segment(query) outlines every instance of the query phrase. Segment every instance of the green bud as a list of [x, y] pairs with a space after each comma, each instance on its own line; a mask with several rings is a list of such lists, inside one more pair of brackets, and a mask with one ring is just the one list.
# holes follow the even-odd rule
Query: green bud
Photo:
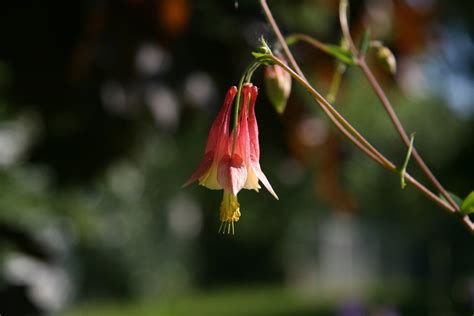
[[264, 73], [266, 93], [271, 103], [275, 109], [279, 114], [283, 113], [286, 107], [287, 103], [291, 90], [291, 75], [278, 65], [270, 65], [265, 67], [265, 71]]
[[391, 74], [395, 74], [397, 65], [396, 64], [396, 60], [394, 55], [390, 49], [384, 46], [380, 46], [377, 48], [377, 52], [376, 54], [378, 58], [382, 61], [384, 66]]
[[260, 44], [256, 51], [253, 51], [252, 54], [261, 64], [273, 64], [272, 59], [271, 61], [272, 52], [270, 48], [266, 42], [263, 36], [260, 39]]

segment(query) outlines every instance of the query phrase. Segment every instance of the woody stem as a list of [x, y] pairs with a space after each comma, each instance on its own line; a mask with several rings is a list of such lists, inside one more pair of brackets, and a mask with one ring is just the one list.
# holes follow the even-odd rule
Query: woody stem
[[[398, 174], [400, 173], [394, 163], [389, 160], [367, 142], [336, 110], [305, 80], [282, 62], [282, 61], [275, 57], [273, 57], [274, 62], [285, 70], [307, 90], [320, 105], [323, 110], [340, 130], [359, 149], [370, 158], [391, 172]], [[454, 208], [434, 194], [409, 174], [405, 174], [405, 179], [417, 189], [423, 193], [427, 197], [451, 213], [455, 212]], [[358, 136], [356, 136], [348, 132], [346, 128], [348, 128]], [[369, 147], [364, 146], [368, 143]]]
[[[311, 93], [313, 97], [318, 103], [326, 114], [341, 132], [359, 149], [370, 158], [392, 172], [399, 174], [399, 172], [394, 164], [386, 158], [379, 152], [338, 113], [327, 100], [323, 97], [310, 85], [293, 56], [284, 38], [279, 29], [265, 0], [259, 0], [266, 17], [278, 39], [279, 42], [294, 71], [277, 58], [272, 56], [273, 61], [288, 72]], [[410, 175], [405, 174], [406, 180], [430, 199], [449, 212], [456, 212], [456, 208], [434, 194]], [[474, 225], [466, 215], [463, 219], [464, 224], [469, 228], [471, 232], [474, 232]], [[355, 48], [352, 38], [348, 38], [347, 40], [351, 49]], [[347, 18], [340, 23], [347, 25]], [[346, 33], [348, 28], [343, 31]]]
[[[385, 93], [366, 62], [365, 57], [361, 55], [354, 43], [352, 38], [347, 20], [347, 0], [341, 0], [339, 14], [341, 27], [345, 40], [349, 43], [349, 47], [353, 55], [357, 56], [357, 64], [361, 69], [383, 106], [391, 120], [397, 132], [407, 148], [410, 148], [410, 139], [406, 132], [393, 107]], [[421, 156], [417, 151], [415, 147], [413, 147], [413, 156], [416, 162], [426, 177], [455, 210], [459, 212], [460, 208], [434, 175]], [[463, 221], [474, 233], [474, 224], [467, 215], [461, 216]]]

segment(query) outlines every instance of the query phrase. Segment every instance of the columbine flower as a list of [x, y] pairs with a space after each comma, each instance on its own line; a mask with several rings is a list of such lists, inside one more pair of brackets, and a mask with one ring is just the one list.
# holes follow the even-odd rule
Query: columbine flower
[[224, 194], [220, 209], [220, 219], [222, 223], [219, 231], [230, 233], [234, 233], [234, 223], [240, 219], [240, 205], [237, 199], [238, 192], [243, 188], [258, 191], [260, 189], [259, 180], [275, 198], [278, 198], [266, 177], [263, 173], [259, 163], [260, 153], [258, 137], [258, 128], [255, 113], [255, 102], [259, 90], [251, 84], [245, 84], [242, 89], [242, 103], [236, 129], [229, 134], [229, 122], [232, 103], [237, 91], [235, 87], [230, 87], [223, 105], [212, 125], [210, 130], [203, 160], [184, 186], [188, 185], [197, 180], [199, 184], [211, 189], [224, 189]]

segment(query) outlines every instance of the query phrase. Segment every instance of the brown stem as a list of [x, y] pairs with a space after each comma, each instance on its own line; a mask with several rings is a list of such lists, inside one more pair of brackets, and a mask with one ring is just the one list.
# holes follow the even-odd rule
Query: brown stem
[[296, 73], [306, 81], [306, 78], [303, 73], [296, 61], [289, 48], [278, 26], [275, 21], [271, 12], [265, 0], [260, 0], [261, 7], [264, 11], [265, 15], [273, 30], [278, 40], [281, 45], [284, 52], [291, 66], [295, 69]]
[[[319, 100], [320, 94], [303, 78], [296, 73], [284, 63], [274, 56], [272, 60], [281, 67], [291, 74], [293, 78], [299, 82], [311, 94], [331, 120], [338, 128], [353, 144], [370, 158], [388, 170], [394, 173], [399, 174], [397, 167], [374, 148], [371, 145], [371, 151], [350, 133], [346, 129], [333, 115], [333, 114], [329, 108], [332, 108]], [[447, 211], [453, 213], [457, 211], [454, 208], [429, 190], [409, 174], [405, 174], [405, 179], [428, 198], [436, 203]], [[471, 228], [474, 232], [474, 227]]]
[[[374, 91], [382, 103], [392, 122], [401, 138], [407, 147], [411, 146], [410, 145], [410, 140], [391, 104], [383, 90], [365, 61], [365, 59], [360, 59], [359, 63], [358, 63], [361, 69], [368, 80]], [[456, 210], [459, 210], [459, 206], [456, 204], [437, 179], [433, 174], [417, 151], [415, 147], [413, 147], [413, 151], [412, 153], [414, 158], [421, 169], [426, 176], [433, 184], [436, 188], [449, 202]]]
[[[372, 72], [363, 58], [359, 58], [357, 63], [361, 68], [375, 92], [388, 112], [394, 114], [394, 121], [392, 120], [395, 126], [401, 127], [402, 133], [401, 135], [405, 134], [405, 139], [402, 135], [402, 139], [408, 147], [409, 145], [409, 139], [407, 144], [407, 136], [399, 120], [392, 108], [389, 101]], [[424, 173], [430, 180], [441, 194], [445, 197], [452, 207], [457, 211], [459, 210], [459, 206], [452, 200], [452, 198], [445, 190], [427, 166], [426, 164], [414, 147], [413, 156]], [[304, 41], [316, 48], [326, 52], [325, 48], [325, 44], [316, 39], [304, 34], [292, 34], [291, 37]], [[474, 232], [474, 224], [466, 214], [462, 218], [463, 222], [468, 226], [470, 230]]]
[[[392, 122], [401, 138], [408, 148], [410, 145], [410, 140], [391, 104], [383, 90], [368, 66], [364, 58], [360, 58], [358, 64], [371, 85], [374, 91], [382, 103]], [[417, 151], [415, 147], [413, 147], [412, 154], [417, 164], [425, 175], [434, 186], [458, 213], [460, 209], [456, 202], [452, 199], [451, 195], [447, 192], [429, 168], [421, 156]], [[474, 224], [466, 214], [462, 218], [465, 224], [474, 232]]]
[[[308, 82], [293, 56], [284, 38], [279, 29], [265, 0], [260, 0], [261, 5], [266, 17], [278, 39], [283, 50], [291, 65], [296, 70], [294, 71], [281, 61], [274, 57], [274, 61], [286, 70], [310, 92], [326, 114], [341, 132], [363, 152], [376, 162], [387, 169], [395, 173], [399, 173], [395, 165], [387, 159], [381, 154], [368, 142], [333, 108], [331, 104], [314, 89]], [[430, 199], [449, 212], [456, 212], [457, 209], [434, 194], [410, 175], [405, 175], [406, 180]], [[474, 225], [467, 215], [462, 218], [464, 224], [468, 227], [471, 232], [474, 232]], [[349, 33], [348, 43], [351, 48], [357, 51]], [[347, 17], [344, 22], [342, 19], [340, 23], [345, 23], [346, 32], [348, 30]], [[448, 202], [451, 197], [449, 195]]]
[[324, 111], [329, 117], [336, 125], [339, 129], [344, 130], [343, 133], [351, 136], [350, 139], [354, 139], [374, 155], [381, 161], [384, 162], [389, 161], [379, 152], [346, 120], [324, 97], [316, 90], [312, 87], [306, 79], [299, 74], [296, 73], [290, 68], [277, 58], [273, 56], [273, 60], [284, 69], [288, 72], [308, 90]]
[[[365, 56], [359, 56], [357, 65], [359, 65], [375, 92], [381, 101], [385, 109], [391, 120], [402, 140], [409, 149], [410, 145], [410, 140], [391, 104], [386, 95], [365, 61]], [[430, 170], [415, 148], [413, 148], [413, 156], [424, 174], [449, 203], [459, 212], [459, 207]], [[359, 52], [353, 41], [348, 24], [347, 17], [348, 0], [341, 0], [339, 8], [339, 16], [341, 28], [345, 39], [349, 43], [349, 47], [354, 56], [358, 56]]]
[[357, 50], [351, 35], [347, 16], [348, 6], [348, 0], [342, 0], [340, 1], [339, 10], [339, 16], [341, 28], [344, 36], [344, 38], [347, 42], [351, 51], [355, 52]]
[[381, 160], [383, 161], [384, 157], [354, 128], [340, 115], [324, 97], [311, 87], [291, 52], [278, 26], [275, 21], [269, 8], [265, 0], [260, 0], [261, 5], [269, 22], [279, 41], [287, 58], [294, 69], [305, 85], [313, 90], [313, 96], [327, 114], [330, 113], [329, 117], [343, 133], [347, 136], [352, 133], [358, 141]]
[[[409, 149], [410, 145], [410, 140], [391, 104], [383, 90], [365, 61], [365, 56], [359, 56], [359, 52], [353, 41], [347, 20], [347, 14], [348, 0], [341, 0], [339, 10], [340, 23], [343, 34], [354, 56], [358, 56], [358, 64], [382, 103], [391, 120], [404, 143]], [[458, 213], [460, 208], [450, 195], [444, 188], [431, 171], [417, 151], [413, 146], [413, 156], [416, 162], [422, 171], [429, 180], [441, 194]], [[474, 233], [474, 224], [467, 215], [461, 216], [463, 221], [470, 229]]]

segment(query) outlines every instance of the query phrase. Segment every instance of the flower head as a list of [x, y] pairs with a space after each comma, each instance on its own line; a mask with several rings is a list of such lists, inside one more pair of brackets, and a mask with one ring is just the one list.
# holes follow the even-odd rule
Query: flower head
[[258, 93], [258, 88], [249, 83], [242, 86], [242, 103], [238, 115], [237, 124], [229, 134], [229, 123], [232, 104], [237, 91], [237, 87], [231, 87], [228, 92], [223, 105], [211, 127], [202, 162], [187, 181], [185, 187], [198, 179], [199, 184], [211, 189], [224, 189], [223, 200], [220, 207], [221, 231], [225, 233], [234, 233], [234, 223], [238, 221], [241, 215], [237, 195], [242, 188], [258, 191], [260, 189], [259, 180], [274, 197], [278, 198], [266, 177], [262, 172], [259, 161], [260, 153], [258, 134], [258, 128], [255, 113], [255, 104]]

